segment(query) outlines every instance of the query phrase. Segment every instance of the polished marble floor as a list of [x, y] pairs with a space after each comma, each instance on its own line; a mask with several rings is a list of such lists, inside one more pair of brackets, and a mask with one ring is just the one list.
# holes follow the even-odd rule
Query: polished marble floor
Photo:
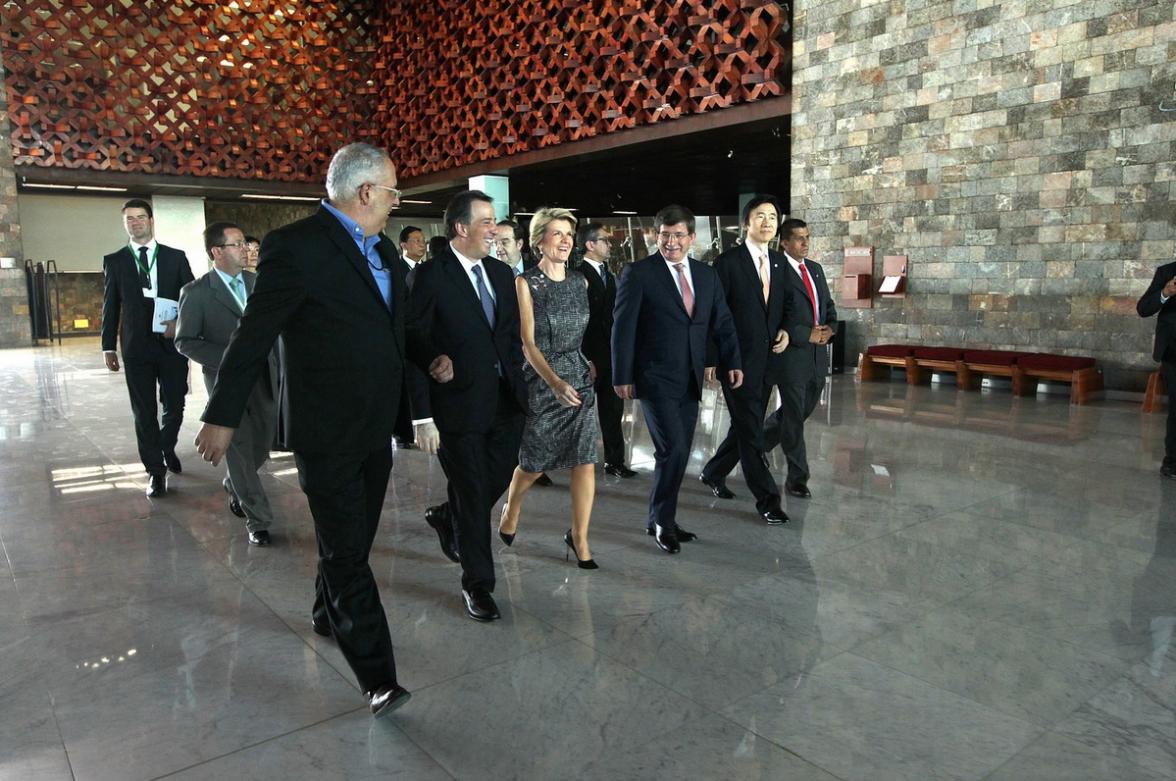
[[600, 571], [580, 571], [563, 559], [569, 500], [564, 488], [537, 489], [529, 496], [517, 542], [496, 551], [502, 621], [483, 626], [464, 617], [455, 566], [443, 559], [421, 512], [445, 493], [437, 461], [414, 450], [398, 454], [372, 561], [392, 626], [402, 680], [415, 697], [390, 718], [373, 722], [336, 647], [309, 630], [315, 546], [290, 457], [273, 460], [265, 482], [281, 515], [272, 548], [249, 547], [241, 523], [227, 512], [218, 471], [199, 462], [190, 444], [205, 392], [193, 390], [180, 453], [186, 468], [164, 500], [145, 499], [123, 379], [105, 371], [94, 339], [0, 353], [0, 779], [556, 779], [1001, 779], [1176, 779], [1176, 484], [1158, 477], [1163, 419], [1122, 400], [1071, 408], [1063, 395], [1016, 399], [999, 389], [968, 393], [836, 377], [809, 428], [813, 499], [788, 501], [792, 524], [770, 529], [757, 521], [746, 487], [734, 476], [735, 501], [715, 500], [693, 477], [726, 428], [713, 393], [705, 400], [679, 521], [702, 538], [669, 558], [642, 531], [652, 452], [640, 418], [627, 420], [638, 479], [600, 478], [591, 538]]

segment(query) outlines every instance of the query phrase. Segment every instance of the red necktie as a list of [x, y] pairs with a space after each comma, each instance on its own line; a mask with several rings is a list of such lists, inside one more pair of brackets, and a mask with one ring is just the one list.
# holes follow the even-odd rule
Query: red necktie
[[694, 296], [691, 288], [684, 271], [684, 263], [673, 264], [679, 276], [682, 296], [684, 306], [689, 316], [693, 317], [694, 300]]
[[814, 319], [814, 325], [818, 324], [818, 317], [817, 319], [818, 308], [817, 299], [812, 281], [803, 259], [797, 262], [813, 309]]

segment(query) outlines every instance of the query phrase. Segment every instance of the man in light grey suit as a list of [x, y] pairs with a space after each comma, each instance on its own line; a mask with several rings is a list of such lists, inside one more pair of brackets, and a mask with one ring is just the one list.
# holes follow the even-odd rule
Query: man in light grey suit
[[[254, 286], [255, 274], [245, 270], [248, 250], [245, 235], [235, 224], [220, 222], [208, 226], [204, 233], [205, 245], [214, 267], [202, 277], [184, 286], [180, 294], [175, 346], [179, 352], [202, 366], [205, 385], [211, 393], [223, 355]], [[229, 494], [229, 509], [245, 519], [248, 539], [252, 545], [269, 545], [269, 529], [274, 515], [257, 473], [268, 458], [276, 424], [276, 392], [278, 388], [278, 365], [275, 353], [271, 350], [267, 366], [251, 392], [241, 424], [236, 430], [226, 454], [227, 476], [222, 483]]]

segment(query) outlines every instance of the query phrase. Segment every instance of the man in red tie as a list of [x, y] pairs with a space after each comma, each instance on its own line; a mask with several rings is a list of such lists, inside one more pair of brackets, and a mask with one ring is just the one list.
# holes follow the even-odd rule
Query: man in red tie
[[789, 336], [789, 344], [783, 355], [782, 379], [778, 386], [782, 405], [767, 419], [764, 434], [764, 449], [769, 453], [778, 442], [786, 455], [788, 466], [785, 489], [789, 495], [804, 498], [812, 496], [808, 487], [809, 473], [803, 426], [819, 402], [829, 367], [828, 343], [834, 337], [837, 320], [836, 310], [823, 270], [819, 264], [806, 258], [809, 248], [809, 231], [804, 221], [790, 217], [781, 224], [780, 246], [789, 267], [785, 272], [787, 294], [791, 297], [785, 327]]
[[639, 399], [655, 452], [655, 469], [645, 529], [663, 551], [678, 554], [681, 542], [696, 539], [696, 535], [681, 529], [675, 521], [678, 495], [690, 455], [703, 384], [708, 339], [716, 341], [718, 362], [731, 388], [738, 388], [743, 380], [741, 356], [735, 327], [717, 273], [710, 267], [688, 257], [695, 238], [695, 217], [688, 209], [677, 205], [664, 208], [654, 218], [658, 252], [627, 266], [618, 283], [612, 338], [613, 389], [621, 399]]

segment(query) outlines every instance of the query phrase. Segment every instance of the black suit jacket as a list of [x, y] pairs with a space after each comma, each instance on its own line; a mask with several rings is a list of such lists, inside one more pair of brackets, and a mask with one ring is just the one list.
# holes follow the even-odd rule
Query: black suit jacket
[[[104, 351], [116, 350], [116, 338], [120, 344], [124, 361], [146, 360], [162, 352], [176, 354], [173, 340], [151, 331], [155, 302], [143, 296], [136, 259], [129, 248], [125, 246], [119, 250], [103, 257], [103, 269], [105, 278], [101, 333], [101, 344]], [[159, 244], [156, 259], [157, 294], [161, 297], [178, 301], [181, 289], [194, 278], [185, 253], [178, 249]]]
[[587, 293], [589, 305], [590, 317], [582, 341], [582, 350], [585, 356], [596, 365], [598, 372], [608, 371], [611, 364], [611, 337], [613, 326], [613, 317], [616, 298], [616, 280], [610, 272], [607, 285], [589, 261], [583, 261], [579, 267], [588, 283]]
[[1176, 363], [1176, 296], [1171, 297], [1162, 305], [1160, 299], [1161, 292], [1166, 283], [1176, 276], [1176, 262], [1161, 265], [1156, 271], [1152, 281], [1147, 290], [1137, 302], [1137, 311], [1142, 318], [1158, 314], [1153, 350], [1153, 358], [1157, 361]]
[[314, 215], [269, 233], [263, 242], [255, 287], [223, 358], [202, 421], [236, 428], [250, 393], [279, 333], [284, 341], [281, 410], [285, 444], [295, 452], [320, 453], [369, 452], [390, 443], [397, 414], [403, 376], [404, 348], [405, 284], [395, 245], [384, 237], [377, 246], [379, 254], [392, 273], [391, 309], [383, 300], [365, 257], [338, 219], [323, 207]]
[[[432, 417], [439, 431], [459, 433], [486, 433], [494, 423], [500, 378], [497, 367], [501, 366], [520, 411], [527, 410], [527, 392], [522, 373], [523, 358], [517, 297], [512, 269], [490, 258], [482, 258], [482, 265], [496, 300], [495, 328], [490, 329], [469, 276], [450, 247], [432, 260], [413, 269], [407, 320], [408, 355], [427, 376], [427, 393], [414, 395], [413, 419]], [[446, 355], [452, 360], [454, 375], [450, 382], [440, 384], [427, 375], [428, 367], [439, 355]]]
[[737, 335], [718, 277], [712, 268], [693, 259], [689, 260], [695, 298], [693, 316], [688, 315], [671, 272], [660, 252], [628, 265], [619, 280], [612, 338], [613, 385], [635, 385], [635, 397], [644, 399], [700, 397], [708, 342], [713, 336], [718, 346], [719, 358], [728, 369], [742, 369]]
[[[764, 384], [775, 384], [781, 380], [783, 372], [783, 356], [771, 352], [771, 346], [780, 330], [785, 328], [794, 303], [785, 274], [791, 273], [785, 257], [780, 253], [769, 250], [769, 298], [765, 304], [756, 264], [747, 245], [743, 244], [728, 250], [716, 258], [713, 266], [723, 286], [725, 296], [738, 335], [744, 382], [739, 390], [759, 394]], [[715, 353], [708, 364], [718, 366], [725, 373], [726, 369]]]
[[[781, 355], [781, 382], [792, 384], [803, 384], [828, 374], [828, 345], [816, 345], [809, 341], [814, 322], [812, 304], [800, 275], [795, 272], [785, 256], [781, 254], [781, 271], [785, 281], [785, 290], [789, 298], [785, 329], [789, 332], [789, 346]], [[835, 304], [831, 296], [823, 269], [817, 262], [805, 259], [805, 265], [811, 276], [820, 307], [821, 324], [831, 327], [836, 335], [837, 319]]]

